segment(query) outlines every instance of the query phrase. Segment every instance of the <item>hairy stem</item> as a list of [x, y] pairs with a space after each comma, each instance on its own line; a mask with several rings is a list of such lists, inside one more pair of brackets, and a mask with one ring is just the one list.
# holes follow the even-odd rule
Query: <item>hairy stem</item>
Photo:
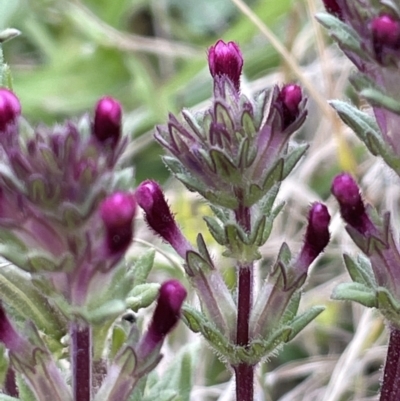
[[[250, 341], [249, 334], [249, 323], [252, 305], [253, 273], [253, 263], [243, 264], [239, 262], [238, 267], [238, 315], [237, 320], [236, 343], [241, 346], [247, 347]], [[245, 363], [241, 363], [233, 367], [235, 372], [236, 380], [236, 401], [253, 401], [254, 385], [254, 366]], [[236, 212], [236, 217], [238, 224], [249, 233], [251, 229], [251, 217], [249, 208], [240, 206]]]
[[390, 327], [390, 336], [389, 343], [385, 365], [382, 384], [380, 397], [380, 401], [396, 401], [400, 400], [400, 330], [394, 327]]
[[71, 355], [72, 375], [73, 401], [91, 401], [92, 379], [92, 337], [91, 328], [88, 326], [80, 325], [77, 323], [72, 323], [70, 328], [71, 342]]

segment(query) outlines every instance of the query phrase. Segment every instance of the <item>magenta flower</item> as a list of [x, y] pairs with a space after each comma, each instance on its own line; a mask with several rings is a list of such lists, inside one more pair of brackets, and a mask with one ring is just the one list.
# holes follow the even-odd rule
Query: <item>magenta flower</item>
[[308, 217], [308, 224], [304, 240], [304, 244], [299, 256], [297, 264], [298, 268], [304, 272], [307, 272], [307, 270], [310, 265], [315, 259], [325, 248], [328, 244], [330, 239], [329, 227], [330, 219], [330, 215], [327, 208], [324, 204], [316, 202], [311, 207]]
[[226, 43], [220, 39], [215, 45], [210, 47], [208, 53], [208, 62], [211, 75], [215, 79], [223, 75], [227, 76], [231, 81], [238, 93], [240, 89], [240, 80], [243, 64], [243, 59], [241, 51], [238, 45], [233, 41]]
[[331, 189], [332, 193], [336, 198], [339, 203], [341, 215], [347, 224], [358, 231], [364, 236], [370, 235], [376, 231], [374, 226], [367, 213], [358, 186], [350, 174], [346, 173], [343, 173], [336, 176], [333, 180]]
[[0, 88], [0, 131], [5, 130], [6, 126], [11, 123], [14, 123], [19, 116], [21, 112], [21, 106], [19, 100], [14, 93], [9, 90], [5, 88]]
[[98, 101], [95, 110], [93, 129], [93, 135], [101, 142], [109, 142], [114, 147], [119, 140], [121, 136], [122, 109], [119, 102], [111, 97], [104, 97]]
[[106, 241], [110, 254], [117, 254], [125, 251], [131, 243], [133, 234], [133, 220], [136, 210], [136, 202], [132, 193], [116, 192], [105, 199], [100, 206], [100, 214], [105, 226], [106, 234]]
[[176, 222], [165, 199], [164, 195], [159, 185], [155, 181], [147, 180], [140, 184], [135, 193], [136, 199], [140, 207], [144, 210], [146, 221], [155, 233], [162, 237], [167, 242], [171, 245], [182, 258], [186, 258], [186, 252], [192, 248], [191, 246], [183, 235]]
[[165, 337], [176, 325], [180, 318], [182, 304], [187, 295], [186, 290], [178, 280], [170, 280], [163, 283], [159, 291], [156, 309], [155, 310], [150, 324], [147, 331], [137, 349], [139, 358], [145, 358], [154, 351], [158, 352], [160, 347], [161, 347]]

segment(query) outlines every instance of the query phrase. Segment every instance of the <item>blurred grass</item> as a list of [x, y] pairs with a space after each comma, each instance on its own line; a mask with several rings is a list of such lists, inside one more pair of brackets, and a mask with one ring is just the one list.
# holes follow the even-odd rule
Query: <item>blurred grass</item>
[[[23, 34], [4, 45], [4, 56], [12, 71], [14, 89], [21, 99], [24, 115], [33, 123], [43, 122], [50, 124], [91, 111], [98, 98], [106, 94], [114, 96], [122, 102], [125, 110], [125, 132], [132, 140], [125, 157], [125, 163], [135, 165], [137, 182], [150, 177], [165, 182], [170, 177], [160, 159], [163, 150], [152, 140], [154, 125], [165, 123], [169, 111], [178, 113], [182, 107], [199, 108], [210, 98], [211, 84], [206, 61], [206, 49], [220, 38], [239, 42], [245, 59], [243, 83], [246, 91], [252, 92], [296, 77], [258, 28], [229, 0], [87, 0], [83, 1], [35, 0], [0, 0], [0, 29], [11, 26], [20, 30]], [[378, 351], [385, 340], [380, 319], [362, 320], [363, 309], [335, 303], [282, 353], [261, 368], [258, 382], [259, 400], [302, 401], [322, 400], [326, 401], [365, 400], [374, 394], [382, 355]], [[371, 171], [374, 163], [354, 139], [352, 134], [325, 116], [312, 97], [309, 102], [309, 118], [300, 138], [312, 142], [308, 156], [282, 186], [281, 197], [287, 204], [286, 211], [275, 225], [273, 235], [263, 251], [265, 262], [260, 267], [259, 277], [264, 277], [284, 239], [296, 252], [302, 239], [305, 211], [312, 200], [325, 199], [333, 213], [332, 243], [325, 255], [315, 267], [308, 284], [303, 303], [307, 306], [326, 303], [333, 285], [345, 278], [340, 256], [343, 249], [353, 249], [336, 218], [335, 205], [330, 199], [329, 189], [332, 176], [346, 165], [357, 171]], [[320, 4], [311, 0], [248, 0], [247, 4], [256, 16], [276, 35], [279, 42], [287, 48], [300, 68], [301, 77], [311, 81], [313, 88], [321, 98], [342, 97], [347, 87], [348, 65], [326, 38], [320, 37], [318, 43], [310, 15]], [[228, 385], [229, 376], [215, 357], [206, 350], [196, 378], [195, 401], [231, 401], [233, 393]], [[349, 372], [352, 382], [336, 386], [332, 396], [325, 391], [335, 367], [357, 331], [359, 321], [374, 335], [360, 347], [355, 357], [362, 363]], [[181, 185], [173, 187], [170, 198], [173, 210], [179, 210], [178, 217], [192, 241], [197, 233], [204, 207], [180, 190]], [[233, 276], [228, 261], [218, 258], [218, 248], [213, 248], [215, 258], [225, 269], [230, 282]], [[155, 274], [169, 274], [172, 267], [163, 260]], [[351, 144], [350, 153], [336, 139], [339, 135]], [[151, 243], [155, 240], [140, 231], [140, 236]], [[376, 175], [369, 174], [367, 182], [374, 182]], [[168, 255], [169, 249], [160, 244], [160, 248]]]

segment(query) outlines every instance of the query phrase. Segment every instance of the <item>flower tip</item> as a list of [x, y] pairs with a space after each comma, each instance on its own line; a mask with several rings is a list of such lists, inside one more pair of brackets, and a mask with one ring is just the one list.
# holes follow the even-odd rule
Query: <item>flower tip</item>
[[100, 207], [100, 211], [102, 219], [106, 225], [112, 227], [116, 227], [131, 223], [136, 211], [136, 202], [134, 196], [130, 193], [120, 192], [116, 192], [105, 199], [102, 203]]
[[14, 122], [18, 118], [21, 113], [21, 106], [19, 100], [15, 94], [11, 91], [6, 88], [0, 88], [0, 130], [4, 130], [8, 124]]
[[283, 86], [278, 95], [277, 102], [277, 107], [281, 110], [282, 118], [283, 130], [295, 121], [299, 114], [299, 107], [303, 97], [302, 91], [301, 87], [295, 84], [288, 84]]
[[114, 254], [119, 253], [127, 249], [132, 239], [133, 231], [132, 222], [136, 212], [136, 202], [132, 193], [116, 192], [105, 199], [100, 206], [100, 215], [103, 221], [106, 231], [106, 240], [110, 253]]
[[341, 173], [335, 177], [332, 183], [331, 190], [332, 193], [336, 198], [340, 204], [344, 204], [350, 206], [355, 206], [361, 202], [361, 197], [359, 188], [357, 184], [351, 175], [347, 173]]
[[374, 38], [375, 46], [381, 47], [386, 46], [392, 48], [397, 48], [400, 44], [400, 22], [395, 19], [391, 16], [386, 14], [384, 14], [374, 18], [371, 22], [371, 30]]
[[302, 95], [302, 91], [301, 87], [295, 84], [287, 84], [281, 89], [280, 93], [280, 97], [283, 103], [291, 114], [297, 116], [299, 109], [299, 105], [303, 97]]
[[232, 41], [227, 43], [219, 39], [216, 44], [208, 49], [208, 61], [210, 72], [213, 78], [219, 76], [226, 75], [232, 82], [238, 92], [240, 88], [240, 80], [243, 64], [243, 57], [240, 48], [237, 43]]
[[110, 141], [114, 145], [117, 143], [121, 135], [122, 115], [122, 109], [120, 103], [112, 97], [107, 96], [100, 99], [97, 104], [95, 110], [93, 133], [96, 138], [101, 142]]
[[173, 313], [179, 314], [182, 305], [187, 295], [187, 291], [183, 286], [178, 280], [170, 280], [163, 283], [159, 291], [158, 302], [168, 306]]
[[327, 230], [330, 222], [331, 217], [326, 206], [322, 203], [317, 202], [312, 205], [310, 210], [308, 219], [309, 223], [313, 227], [315, 231], [321, 232]]
[[138, 205], [146, 211], [150, 209], [157, 200], [157, 199], [164, 198], [162, 191], [158, 183], [152, 180], [147, 180], [142, 182], [136, 190], [135, 195]]

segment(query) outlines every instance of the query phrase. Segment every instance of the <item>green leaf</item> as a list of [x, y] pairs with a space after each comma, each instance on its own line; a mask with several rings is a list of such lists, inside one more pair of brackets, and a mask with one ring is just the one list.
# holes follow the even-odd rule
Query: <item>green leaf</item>
[[121, 349], [127, 338], [127, 336], [123, 328], [119, 326], [114, 326], [112, 332], [111, 339], [110, 352], [110, 356], [109, 354], [110, 359], [114, 359], [114, 358], [120, 349]]
[[305, 153], [307, 150], [309, 146], [308, 144], [300, 144], [295, 145], [292, 145], [288, 152], [288, 154], [284, 156], [284, 165], [281, 180], [285, 179], [294, 168], [299, 161]]
[[149, 249], [137, 259], [134, 263], [134, 286], [139, 285], [145, 283], [154, 263], [155, 253], [155, 249]]
[[222, 227], [220, 222], [215, 218], [210, 216], [204, 216], [203, 218], [207, 225], [209, 232], [218, 243], [223, 246], [227, 245], [227, 239], [224, 228]]
[[313, 320], [321, 313], [325, 310], [325, 306], [315, 306], [298, 316], [294, 319], [289, 324], [292, 329], [292, 330], [288, 338], [288, 341], [290, 341], [301, 331]]
[[360, 45], [361, 41], [357, 33], [353, 30], [351, 26], [343, 22], [339, 19], [330, 14], [324, 13], [317, 13], [316, 18], [323, 26], [329, 30], [329, 33], [332, 37], [340, 46], [344, 51], [350, 51], [355, 53], [361, 57], [361, 58], [365, 59], [365, 52]]
[[0, 270], [0, 287], [1, 297], [4, 302], [15, 310], [19, 316], [23, 317], [27, 320], [32, 320], [37, 326], [41, 330], [48, 335], [54, 336], [56, 338], [60, 338], [65, 334], [66, 328], [66, 323], [64, 319], [57, 309], [49, 304], [44, 294], [34, 286], [29, 275], [12, 266], [3, 266]]
[[368, 307], [377, 307], [377, 297], [376, 292], [362, 284], [352, 282], [354, 283], [343, 283], [338, 285], [334, 290], [332, 295], [332, 299], [344, 301], [354, 301]]
[[147, 283], [145, 284], [141, 284], [134, 287], [126, 301], [127, 306], [134, 311], [137, 312], [139, 309], [147, 307], [152, 303], [153, 303], [157, 296], [159, 291], [160, 285], [156, 283]]
[[351, 278], [355, 282], [359, 283], [366, 286], [370, 288], [375, 288], [376, 284], [373, 272], [369, 260], [362, 256], [358, 256], [357, 261], [350, 256], [344, 253], [344, 262]]

